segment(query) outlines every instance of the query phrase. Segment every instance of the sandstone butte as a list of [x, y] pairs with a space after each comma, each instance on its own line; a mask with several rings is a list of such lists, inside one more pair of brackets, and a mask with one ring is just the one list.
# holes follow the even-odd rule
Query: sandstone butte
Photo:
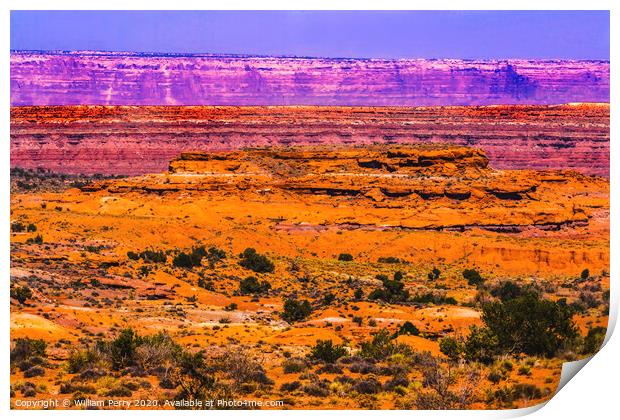
[[[63, 363], [83, 338], [100, 335], [111, 339], [120, 328], [133, 327], [142, 335], [164, 329], [185, 347], [218, 351], [240, 345], [257, 353], [274, 385], [264, 398], [287, 398], [295, 408], [351, 408], [363, 404], [363, 398], [333, 392], [329, 398], [315, 398], [304, 392], [281, 391], [284, 383], [303, 379], [304, 373], [285, 373], [282, 366], [290, 357], [304, 358], [318, 339], [328, 339], [356, 348], [382, 327], [394, 331], [407, 320], [421, 330], [421, 336], [401, 336], [398, 340], [440, 357], [438, 339], [451, 334], [466, 334], [470, 325], [480, 325], [480, 313], [474, 304], [478, 290], [463, 279], [463, 268], [476, 267], [490, 285], [508, 278], [523, 284], [533, 281], [546, 297], [574, 302], [588, 289], [600, 303], [609, 287], [609, 181], [574, 171], [495, 170], [481, 149], [457, 146], [408, 144], [390, 145], [286, 148], [277, 147], [215, 152], [187, 151], [172, 159], [166, 171], [129, 178], [98, 181], [76, 188], [46, 191], [30, 190], [11, 194], [12, 221], [35, 224], [44, 243], [27, 242], [35, 233], [11, 233], [11, 282], [30, 285], [34, 294], [32, 305], [11, 305], [11, 336], [64, 341], [47, 347], [55, 362], [45, 373], [46, 388], [36, 398], [57, 395], [59, 384], [86, 381], [65, 371]], [[458, 304], [380, 303], [353, 299], [353, 288], [361, 288], [365, 297], [379, 284], [376, 274], [393, 275], [396, 269], [405, 273], [403, 281], [411, 294], [438, 293], [457, 299]], [[510, 359], [515, 365], [503, 384], [531, 383], [543, 391], [536, 398], [515, 400], [514, 406], [528, 406], [548, 399], [557, 385], [563, 358], [535, 358], [527, 377], [516, 368], [531, 359]], [[171, 266], [171, 256], [199, 244], [220, 247], [228, 257], [211, 267], [204, 265], [191, 271]], [[288, 325], [279, 318], [287, 295], [311, 300], [317, 308], [308, 319]], [[249, 246], [266, 255], [276, 264], [274, 273], [256, 274], [238, 265], [238, 254]], [[604, 303], [574, 315], [582, 336], [592, 327], [608, 325]], [[256, 297], [238, 294], [239, 280], [253, 274], [273, 285], [268, 294]], [[129, 260], [127, 251], [138, 252], [149, 249], [171, 252], [165, 265]], [[483, 390], [498, 388], [486, 378], [491, 368], [480, 366], [480, 401], [470, 408], [488, 408]], [[157, 378], [149, 377], [150, 389], [132, 394], [164, 397], [173, 391], [160, 388]], [[392, 393], [379, 393], [373, 407], [396, 408], [398, 398]], [[593, 278], [585, 283], [574, 280], [587, 267]], [[435, 266], [441, 270], [441, 278], [433, 281], [426, 276]], [[328, 292], [336, 298], [332, 306], [318, 304]], [[25, 380], [17, 368], [11, 374], [12, 384]], [[353, 262], [337, 261], [338, 253], [351, 253]], [[422, 382], [422, 374], [414, 368], [410, 380]], [[335, 373], [319, 373], [320, 378], [334, 381]], [[106, 381], [91, 381], [101, 393]], [[345, 373], [357, 379], [366, 376], [349, 370]], [[397, 256], [396, 264], [377, 260]], [[201, 280], [213, 283], [209, 289], [199, 285]], [[390, 378], [377, 374], [383, 383]]]
[[237, 56], [233, 55], [192, 55], [91, 52], [87, 51], [64, 52], [11, 51], [11, 105], [307, 105], [422, 106], [511, 104], [554, 104], [574, 102], [609, 102], [609, 61], [535, 60], [508, 60], [360, 59]]
[[223, 151], [259, 146], [314, 145], [354, 145], [412, 143], [442, 143], [480, 148], [488, 157], [492, 166], [498, 169], [568, 169], [605, 177], [609, 176], [609, 104], [569, 104], [552, 106], [528, 105], [466, 107], [319, 107], [297, 106], [292, 107], [132, 106], [44, 106], [11, 108], [11, 167], [40, 168], [67, 173], [139, 175], [164, 171], [171, 159], [188, 150]]
[[[498, 171], [488, 167], [488, 159], [481, 150], [464, 147], [433, 145], [410, 145], [406, 146], [369, 146], [362, 148], [341, 148], [261, 149], [227, 152], [187, 152], [172, 161], [167, 173], [93, 183], [84, 187], [78, 201], [87, 200], [103, 211], [149, 212], [134, 207], [138, 202], [163, 204], [168, 202], [171, 207], [166, 213], [175, 214], [177, 201], [181, 207], [189, 206], [198, 211], [202, 204], [207, 203], [217, 230], [230, 236], [225, 227], [230, 219], [230, 229], [246, 217], [263, 221], [266, 225], [247, 235], [235, 235], [235, 241], [250, 246], [255, 240], [269, 247], [278, 246], [286, 254], [313, 253], [327, 258], [338, 249], [351, 248], [374, 259], [380, 257], [373, 248], [374, 238], [381, 236], [401, 236], [402, 241], [391, 242], [384, 252], [398, 253], [412, 246], [411, 234], [420, 233], [454, 242], [444, 250], [427, 249], [424, 241], [418, 245], [427, 251], [413, 253], [420, 262], [440, 256], [448, 259], [461, 258], [470, 251], [477, 264], [494, 266], [497, 262], [490, 254], [499, 253], [502, 269], [511, 272], [513, 266], [521, 275], [527, 272], [573, 270], [577, 259], [601, 270], [608, 264], [608, 254], [597, 247], [576, 251], [570, 247], [559, 249], [545, 245], [501, 245], [519, 249], [519, 254], [503, 253], [507, 249], [483, 246], [466, 251], [458, 233], [472, 230], [500, 234], [494, 236], [503, 243], [508, 232], [527, 238], [579, 239], [587, 232], [605, 242], [608, 238], [608, 182], [600, 178], [585, 176], [573, 171]], [[331, 237], [330, 242], [312, 245], [297, 241], [308, 236]], [[349, 232], [336, 240], [338, 230]], [[456, 232], [451, 235], [436, 232]]]

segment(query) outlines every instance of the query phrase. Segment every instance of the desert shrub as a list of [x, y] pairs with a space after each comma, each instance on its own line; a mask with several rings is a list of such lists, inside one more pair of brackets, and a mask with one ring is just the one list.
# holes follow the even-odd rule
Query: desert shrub
[[257, 278], [253, 276], [250, 276], [240, 281], [239, 290], [241, 294], [259, 294], [267, 292], [271, 289], [271, 284], [266, 281], [259, 282]]
[[78, 373], [86, 370], [91, 369], [102, 361], [104, 357], [105, 357], [97, 347], [93, 347], [83, 350], [73, 350], [71, 351], [67, 360], [67, 371], [70, 373]]
[[280, 388], [281, 391], [290, 392], [297, 390], [302, 386], [301, 382], [298, 381], [295, 381], [291, 382], [283, 383]]
[[347, 253], [340, 253], [338, 256], [338, 260], [341, 261], [348, 262], [353, 261], [353, 257], [351, 254]]
[[[415, 399], [415, 404], [418, 409], [434, 410], [441, 409], [466, 409], [475, 399], [477, 385], [479, 381], [479, 372], [474, 370], [460, 374], [449, 369], [443, 368], [435, 359], [423, 368], [423, 386], [425, 390], [418, 393]], [[457, 387], [458, 382], [464, 384]]]
[[144, 262], [149, 263], [166, 263], [167, 259], [166, 255], [163, 251], [151, 250], [147, 249], [139, 254], [139, 257], [143, 259]]
[[182, 352], [177, 359], [177, 363], [173, 372], [171, 382], [177, 384], [179, 390], [174, 399], [203, 399], [212, 398], [217, 396], [216, 390], [220, 390], [218, 382], [215, 376], [208, 367], [202, 352], [194, 353]]
[[11, 224], [11, 231], [17, 233], [23, 232], [26, 230], [26, 226], [23, 223], [19, 222], [14, 222], [12, 223]]
[[303, 387], [303, 391], [307, 394], [311, 396], [318, 397], [326, 397], [330, 394], [326, 384], [322, 382], [313, 382]]
[[27, 300], [32, 298], [32, 293], [31, 289], [26, 286], [15, 286], [10, 289], [10, 297], [17, 300], [20, 304], [25, 304]]
[[368, 300], [381, 300], [387, 302], [401, 302], [406, 301], [409, 297], [409, 292], [404, 289], [405, 284], [401, 281], [403, 276], [401, 272], [396, 272], [391, 280], [385, 275], [381, 274], [376, 276], [377, 279], [382, 281], [382, 287], [374, 290], [368, 295]]
[[527, 401], [541, 398], [546, 394], [539, 388], [533, 384], [518, 383], [511, 386], [506, 386], [500, 387], [491, 392], [486, 401], [490, 403], [495, 402], [501, 407], [512, 407], [514, 401], [519, 400]]
[[589, 268], [588, 270], [587, 268], [583, 270], [580, 275], [581, 280], [583, 281], [587, 280], [590, 276]]
[[128, 251], [127, 253], [127, 257], [131, 260], [139, 260], [140, 257], [139, 254], [133, 251]]
[[372, 363], [369, 361], [362, 360], [351, 363], [349, 367], [350, 372], [354, 373], [367, 374], [374, 373], [378, 370], [374, 363]]
[[226, 306], [224, 308], [225, 311], [233, 311], [238, 309], [238, 304], [233, 302]]
[[213, 367], [225, 373], [238, 386], [242, 384], [255, 383], [266, 385], [270, 385], [274, 382], [267, 377], [263, 367], [259, 362], [251, 358], [247, 351], [242, 348], [230, 349], [216, 359]]
[[32, 238], [28, 238], [26, 241], [27, 244], [43, 244], [43, 239], [42, 235], [38, 234], [36, 236]]
[[318, 374], [326, 373], [333, 374], [342, 374], [343, 372], [342, 368], [337, 364], [333, 363], [326, 363], [322, 365], [316, 370], [317, 375]]
[[331, 340], [318, 340], [312, 348], [308, 357], [314, 360], [319, 360], [326, 363], [334, 363], [342, 357], [348, 356], [349, 352], [344, 346], [340, 345], [334, 345]]
[[287, 374], [292, 373], [298, 373], [302, 372], [306, 370], [308, 366], [305, 360], [298, 358], [291, 358], [285, 360], [282, 364], [283, 371]]
[[466, 360], [477, 361], [484, 363], [491, 363], [499, 352], [501, 351], [498, 338], [492, 331], [483, 327], [471, 326], [469, 335], [464, 344], [464, 352]]
[[31, 223], [29, 225], [28, 223], [27, 230], [29, 232], [36, 232], [37, 230], [37, 228], [35, 224]]
[[19, 338], [13, 341], [13, 347], [10, 352], [10, 360], [11, 364], [18, 363], [32, 357], [37, 357], [46, 358], [46, 349], [47, 345], [45, 341], [41, 339]]
[[378, 260], [379, 263], [396, 264], [398, 264], [402, 262], [402, 260], [396, 257], [390, 256], [388, 257], [379, 257]]
[[439, 345], [440, 351], [445, 355], [451, 360], [456, 361], [460, 359], [464, 351], [463, 345], [464, 344], [457, 339], [453, 337], [448, 336], [440, 340]]
[[381, 389], [381, 384], [376, 378], [370, 377], [371, 378], [366, 378], [358, 381], [352, 386], [353, 390], [361, 394], [374, 394], [378, 393]]
[[509, 351], [515, 354], [522, 352], [529, 355], [543, 355], [552, 357], [558, 349], [577, 337], [577, 331], [572, 318], [572, 312], [563, 299], [557, 302], [539, 298], [532, 294], [527, 294], [518, 298], [502, 302], [489, 303], [483, 306], [482, 320], [493, 335], [497, 337], [499, 348], [503, 351]]
[[220, 261], [226, 258], [226, 252], [218, 247], [212, 246], [207, 250], [207, 254], [206, 256], [209, 261], [213, 263], [219, 262]]
[[484, 283], [484, 280], [480, 274], [476, 269], [465, 269], [462, 274], [463, 276], [467, 281], [469, 285], [476, 286], [480, 285]]
[[529, 286], [522, 286], [510, 280], [506, 280], [499, 283], [493, 286], [490, 290], [490, 294], [504, 302], [526, 295], [533, 295], [538, 296], [538, 292]]
[[408, 379], [404, 376], [397, 376], [387, 381], [386, 381], [383, 387], [386, 391], [394, 391], [396, 388], [401, 387], [408, 387], [410, 383]]
[[40, 366], [33, 366], [28, 369], [24, 371], [24, 376], [25, 378], [29, 378], [37, 376], [42, 376], [45, 374], [45, 370]]
[[410, 347], [404, 344], [394, 342], [394, 336], [390, 334], [388, 330], [382, 329], [374, 334], [372, 340], [361, 343], [361, 347], [359, 352], [359, 356], [369, 359], [383, 360], [395, 354], [401, 353], [404, 354], [409, 354], [412, 352]]
[[397, 335], [408, 335], [419, 336], [420, 332], [418, 328], [412, 323], [409, 321], [405, 321], [400, 327], [397, 333]]
[[132, 396], [132, 392], [129, 388], [122, 384], [120, 384], [115, 386], [109, 390], [105, 393], [105, 396], [110, 397], [130, 397]]
[[430, 281], [438, 280], [441, 274], [441, 271], [435, 267], [428, 273], [428, 275], [427, 276]]
[[240, 255], [240, 259], [239, 264], [243, 267], [258, 273], [266, 273], [273, 272], [275, 268], [275, 264], [271, 261], [264, 255], [257, 253], [254, 248], [246, 248]]
[[128, 328], [121, 331], [119, 335], [114, 340], [109, 343], [109, 352], [112, 363], [112, 367], [115, 369], [122, 369], [135, 363], [136, 349], [142, 342], [141, 337], [138, 336], [133, 329]]
[[312, 312], [312, 308], [309, 302], [305, 300], [287, 299], [284, 304], [283, 312], [281, 315], [282, 319], [283, 319], [289, 323], [292, 323], [306, 319]]
[[500, 382], [503, 378], [503, 375], [497, 370], [491, 370], [487, 376], [487, 379], [494, 384], [496, 384]]
[[165, 332], [160, 332], [153, 335], [141, 337], [135, 348], [135, 360], [138, 366], [147, 371], [153, 370], [160, 367], [169, 368], [176, 360], [183, 351], [182, 347], [177, 343]]
[[207, 256], [207, 252], [204, 246], [193, 247], [190, 253], [181, 252], [176, 255], [173, 259], [173, 266], [181, 268], [186, 268], [190, 269], [194, 267], [199, 267], [202, 263], [202, 259]]
[[606, 335], [607, 329], [604, 327], [597, 326], [589, 329], [583, 343], [583, 354], [592, 354], [597, 352], [601, 347], [604, 341]]
[[584, 291], [580, 292], [578, 300], [575, 306], [578, 308], [589, 309], [598, 307], [601, 303], [597, 297], [595, 293]]
[[331, 305], [334, 301], [335, 301], [336, 297], [332, 292], [327, 292], [322, 298], [322, 305], [327, 306]]
[[362, 289], [360, 288], [356, 288], [354, 292], [354, 299], [359, 301], [363, 299], [364, 293]]

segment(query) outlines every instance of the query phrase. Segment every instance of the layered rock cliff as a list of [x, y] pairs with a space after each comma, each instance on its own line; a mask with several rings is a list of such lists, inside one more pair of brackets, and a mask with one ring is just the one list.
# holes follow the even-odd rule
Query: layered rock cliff
[[168, 167], [169, 161], [185, 151], [215, 151], [283, 145], [360, 145], [378, 143], [448, 143], [463, 146], [471, 146], [484, 150], [493, 166], [500, 169], [572, 169], [588, 174], [609, 176], [609, 104], [575, 104], [557, 106], [419, 107], [141, 107], [76, 106], [72, 107], [12, 107], [11, 112], [11, 166], [16, 167], [40, 167], [66, 173], [93, 173], [133, 175], [162, 172]]
[[491, 60], [425, 60], [341, 59], [199, 55], [156, 55], [128, 53], [77, 52], [11, 52], [11, 105], [311, 105], [408, 106], [515, 104], [553, 104], [573, 102], [609, 102], [609, 61], [527, 60], [495, 61]]
[[[603, 197], [607, 187], [606, 180], [584, 176], [572, 171], [498, 171], [491, 168], [485, 155], [481, 150], [462, 146], [427, 145], [379, 145], [354, 148], [343, 146], [330, 147], [270, 148], [228, 152], [187, 152], [172, 160], [166, 173], [91, 183], [81, 188], [82, 192], [111, 194], [115, 197], [148, 197], [156, 194], [167, 200], [177, 197], [208, 198], [214, 202], [223, 200], [236, 201], [239, 209], [249, 202], [286, 203], [292, 209], [300, 205], [323, 210], [301, 216], [292, 210], [286, 218], [281, 208], [269, 219], [275, 230], [324, 230], [329, 228], [379, 230], [458, 230], [481, 229], [494, 232], [519, 233], [529, 229], [548, 230], [577, 229], [589, 225], [589, 215], [578, 192], [587, 189], [598, 198]], [[241, 214], [256, 214], [239, 210]]]

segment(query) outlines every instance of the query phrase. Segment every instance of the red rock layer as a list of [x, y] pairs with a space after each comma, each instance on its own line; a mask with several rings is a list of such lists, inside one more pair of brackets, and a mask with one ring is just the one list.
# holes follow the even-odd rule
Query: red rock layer
[[168, 166], [168, 162], [182, 152], [191, 150], [212, 151], [279, 145], [361, 144], [384, 143], [448, 143], [479, 148], [485, 151], [493, 167], [500, 169], [574, 169], [584, 173], [609, 176], [609, 104], [575, 104], [570, 105], [546, 106], [431, 107], [418, 108], [392, 107], [116, 107], [94, 106], [59, 107], [12, 107], [11, 112], [11, 165], [31, 168], [40, 167], [66, 173], [139, 174], [163, 172]]
[[609, 102], [609, 61], [539, 60], [435, 60], [423, 59], [411, 60], [303, 58], [208, 55], [161, 55], [130, 53], [81, 52], [15, 52], [11, 52], [11, 104], [16, 106], [39, 105], [329, 105], [352, 106], [427, 106], [517, 104], [556, 104], [572, 102]]

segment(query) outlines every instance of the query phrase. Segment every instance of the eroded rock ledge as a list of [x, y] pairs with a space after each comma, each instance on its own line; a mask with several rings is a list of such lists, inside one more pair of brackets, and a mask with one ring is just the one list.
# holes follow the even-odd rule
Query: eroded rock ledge
[[[254, 149], [230, 152], [185, 152], [171, 162], [167, 173], [103, 182], [84, 187], [83, 192], [103, 191], [113, 195], [154, 194], [170, 199], [188, 195], [240, 202], [240, 210], [248, 202], [286, 206], [282, 210], [288, 217], [273, 216], [273, 229], [300, 231], [331, 229], [381, 229], [459, 231], [479, 229], [502, 233], [513, 233], [531, 229], [546, 231], [586, 227], [597, 199], [583, 200], [584, 194], [600, 195], [603, 201], [609, 186], [603, 179], [585, 176], [573, 171], [498, 171], [489, 167], [487, 158], [481, 150], [456, 146], [428, 145], [406, 145], [402, 146], [373, 146], [362, 148], [294, 148]], [[294, 213], [297, 207], [323, 209], [312, 214]]]

